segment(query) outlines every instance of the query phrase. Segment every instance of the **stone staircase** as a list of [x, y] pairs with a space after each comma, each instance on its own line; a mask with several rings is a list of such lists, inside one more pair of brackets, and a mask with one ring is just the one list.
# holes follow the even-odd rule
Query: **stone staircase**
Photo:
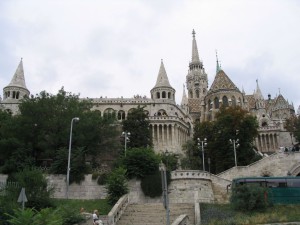
[[[117, 225], [161, 225], [166, 224], [166, 211], [162, 204], [163, 203], [145, 203], [143, 204], [132, 204], [128, 205], [125, 211], [122, 215], [120, 219], [117, 223]], [[185, 214], [189, 216], [189, 225], [193, 225], [195, 220], [194, 209], [194, 204], [184, 203], [178, 203], [174, 204], [170, 204], [170, 225], [179, 215]]]

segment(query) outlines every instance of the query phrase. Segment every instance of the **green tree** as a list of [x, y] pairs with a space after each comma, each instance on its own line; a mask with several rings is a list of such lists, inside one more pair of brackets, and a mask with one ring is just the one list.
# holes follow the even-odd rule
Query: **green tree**
[[107, 187], [108, 193], [108, 200], [109, 204], [114, 205], [119, 199], [119, 198], [128, 193], [128, 187], [126, 175], [126, 171], [124, 168], [120, 167], [119, 167], [115, 169], [109, 174], [106, 187]]
[[[256, 118], [252, 116], [245, 110], [239, 107], [222, 107], [216, 115], [216, 120], [214, 121], [201, 123], [195, 126], [194, 139], [194, 143], [197, 144], [197, 138], [203, 139], [207, 137], [207, 146], [205, 146], [205, 168], [208, 168], [208, 158], [210, 158], [211, 173], [219, 173], [232, 167], [235, 165], [235, 161], [233, 147], [229, 140], [238, 140], [239, 146], [236, 150], [237, 154], [237, 162], [239, 166], [247, 165], [261, 158], [253, 150], [253, 141], [258, 133], [258, 124]], [[200, 159], [201, 149], [198, 148]], [[196, 152], [197, 148], [195, 148]]]
[[132, 148], [128, 150], [127, 155], [126, 157], [123, 157], [122, 162], [127, 171], [127, 176], [130, 178], [142, 178], [146, 176], [147, 175], [152, 174], [157, 170], [158, 170], [160, 159], [160, 157], [154, 153], [153, 149], [147, 148]]
[[[20, 114], [11, 118], [7, 115], [3, 113], [0, 114], [0, 125], [4, 121], [4, 125], [0, 127], [1, 138], [0, 143], [0, 156], [5, 156], [6, 162], [4, 166], [5, 172], [10, 173], [21, 169], [28, 165], [39, 165], [41, 161], [45, 159], [58, 160], [57, 155], [61, 155], [60, 151], [63, 149], [67, 151], [67, 147], [69, 144], [71, 119], [78, 116], [81, 120], [77, 123], [73, 123], [72, 142], [72, 148], [76, 149], [79, 148], [83, 149], [82, 159], [82, 163], [85, 163], [85, 156], [92, 156], [92, 161], [96, 163], [96, 159], [102, 152], [114, 152], [113, 149], [118, 149], [116, 144], [117, 132], [116, 127], [112, 126], [115, 122], [115, 118], [110, 118], [102, 117], [99, 111], [91, 111], [93, 104], [88, 100], [80, 100], [79, 96], [66, 91], [62, 88], [55, 96], [44, 91], [39, 94], [23, 100], [19, 107]], [[18, 163], [18, 160], [18, 155], [22, 155], [23, 160], [19, 162], [25, 161], [27, 165]], [[11, 167], [17, 162], [18, 166]], [[58, 173], [59, 171], [51, 171]], [[15, 163], [11, 164], [12, 160]]]
[[299, 142], [300, 138], [300, 118], [294, 115], [285, 120], [284, 128], [290, 133], [291, 141], [293, 144], [293, 135]]
[[131, 110], [128, 114], [127, 119], [122, 122], [123, 127], [123, 131], [128, 132], [130, 132], [130, 141], [128, 142], [128, 146], [129, 148], [138, 147], [151, 147], [152, 145], [151, 135], [149, 125], [148, 115], [144, 112], [144, 107], [139, 107]]
[[53, 187], [49, 186], [47, 180], [44, 176], [41, 171], [33, 168], [26, 168], [24, 170], [11, 175], [8, 177], [8, 181], [13, 181], [18, 183], [19, 184], [19, 188], [25, 188], [25, 190], [28, 201], [26, 204], [26, 207], [33, 208], [39, 210], [43, 208], [49, 207], [53, 205], [51, 199], [51, 197], [53, 193]]

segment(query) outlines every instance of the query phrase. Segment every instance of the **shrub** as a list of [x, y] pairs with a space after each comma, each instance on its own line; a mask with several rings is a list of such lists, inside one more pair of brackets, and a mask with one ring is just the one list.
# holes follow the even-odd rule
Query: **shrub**
[[106, 184], [108, 178], [108, 174], [107, 173], [104, 173], [100, 174], [99, 178], [98, 176], [97, 184], [102, 185]]
[[128, 189], [126, 175], [126, 171], [124, 168], [120, 167], [112, 171], [109, 175], [107, 181], [108, 196], [108, 200], [109, 204], [114, 205], [119, 199], [119, 198], [128, 193]]
[[154, 174], [148, 175], [141, 179], [141, 187], [143, 192], [145, 196], [148, 196], [152, 198], [156, 197], [161, 196], [162, 192], [162, 181], [160, 171], [157, 170]]
[[19, 188], [18, 192], [16, 196], [17, 196], [23, 186], [25, 188], [25, 192], [28, 200], [25, 207], [34, 208], [37, 210], [53, 206], [52, 202], [50, 198], [53, 192], [53, 188], [49, 187], [48, 184], [47, 180], [44, 176], [41, 171], [34, 168], [27, 168], [22, 171], [11, 175], [8, 178], [9, 181], [14, 181], [18, 183], [19, 184]]
[[127, 154], [127, 155], [123, 160], [123, 164], [126, 168], [128, 177], [131, 178], [135, 177], [138, 178], [142, 178], [146, 176], [146, 175], [153, 174], [157, 169], [159, 165], [160, 158], [159, 156], [155, 154], [153, 150], [149, 148], [131, 148], [133, 149], [128, 149]]
[[263, 187], [261, 187], [257, 185], [240, 185], [242, 186], [235, 187], [233, 188], [231, 198], [230, 200], [234, 209], [242, 211], [254, 210], [258, 211], [263, 210], [265, 210], [269, 204], [268, 200], [265, 196], [266, 192], [267, 194], [267, 189]]

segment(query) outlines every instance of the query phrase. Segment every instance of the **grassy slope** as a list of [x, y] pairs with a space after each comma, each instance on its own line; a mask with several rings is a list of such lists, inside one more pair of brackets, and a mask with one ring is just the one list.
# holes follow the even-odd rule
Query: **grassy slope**
[[237, 212], [232, 209], [229, 204], [225, 205], [207, 204], [201, 204], [201, 217], [202, 225], [229, 225], [236, 224], [242, 225], [257, 224], [271, 223], [282, 222], [291, 222], [300, 221], [300, 205], [276, 205], [272, 207], [269, 207], [266, 211], [262, 212]]

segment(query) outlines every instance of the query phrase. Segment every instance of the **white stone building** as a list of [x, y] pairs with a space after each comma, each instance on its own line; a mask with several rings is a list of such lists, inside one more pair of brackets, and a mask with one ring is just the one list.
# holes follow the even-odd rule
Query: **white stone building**
[[[184, 87], [181, 105], [175, 103], [175, 90], [170, 84], [164, 65], [162, 60], [159, 70], [156, 83], [150, 91], [151, 97], [141, 96], [135, 96], [132, 98], [93, 98], [92, 101], [94, 103], [93, 110], [99, 110], [103, 116], [104, 113], [115, 113], [118, 121], [125, 120], [131, 109], [141, 106], [145, 106], [145, 112], [149, 117], [154, 148], [156, 152], [165, 152], [166, 150], [178, 154], [183, 154], [182, 145], [193, 136], [193, 127], [195, 121], [207, 121], [214, 120], [216, 113], [222, 105], [229, 106], [233, 106], [238, 105], [248, 110], [251, 114], [256, 115], [259, 122], [259, 135], [255, 141], [257, 148], [262, 152], [274, 152], [281, 146], [288, 146], [292, 144], [290, 134], [284, 130], [284, 120], [294, 114], [294, 107], [280, 94], [272, 99], [270, 95], [265, 100], [257, 83], [256, 91], [248, 96], [244, 91], [240, 91], [225, 72], [221, 69], [217, 59], [217, 69], [215, 77], [210, 88], [208, 88], [208, 79], [203, 64], [200, 60], [195, 35], [195, 31], [193, 29], [192, 38], [192, 57], [186, 77], [187, 97]], [[25, 96], [29, 96], [29, 91], [26, 86], [22, 59], [14, 75], [10, 84], [3, 88], [3, 100], [0, 99], [0, 107], [14, 114], [18, 113], [18, 105], [21, 99]]]

